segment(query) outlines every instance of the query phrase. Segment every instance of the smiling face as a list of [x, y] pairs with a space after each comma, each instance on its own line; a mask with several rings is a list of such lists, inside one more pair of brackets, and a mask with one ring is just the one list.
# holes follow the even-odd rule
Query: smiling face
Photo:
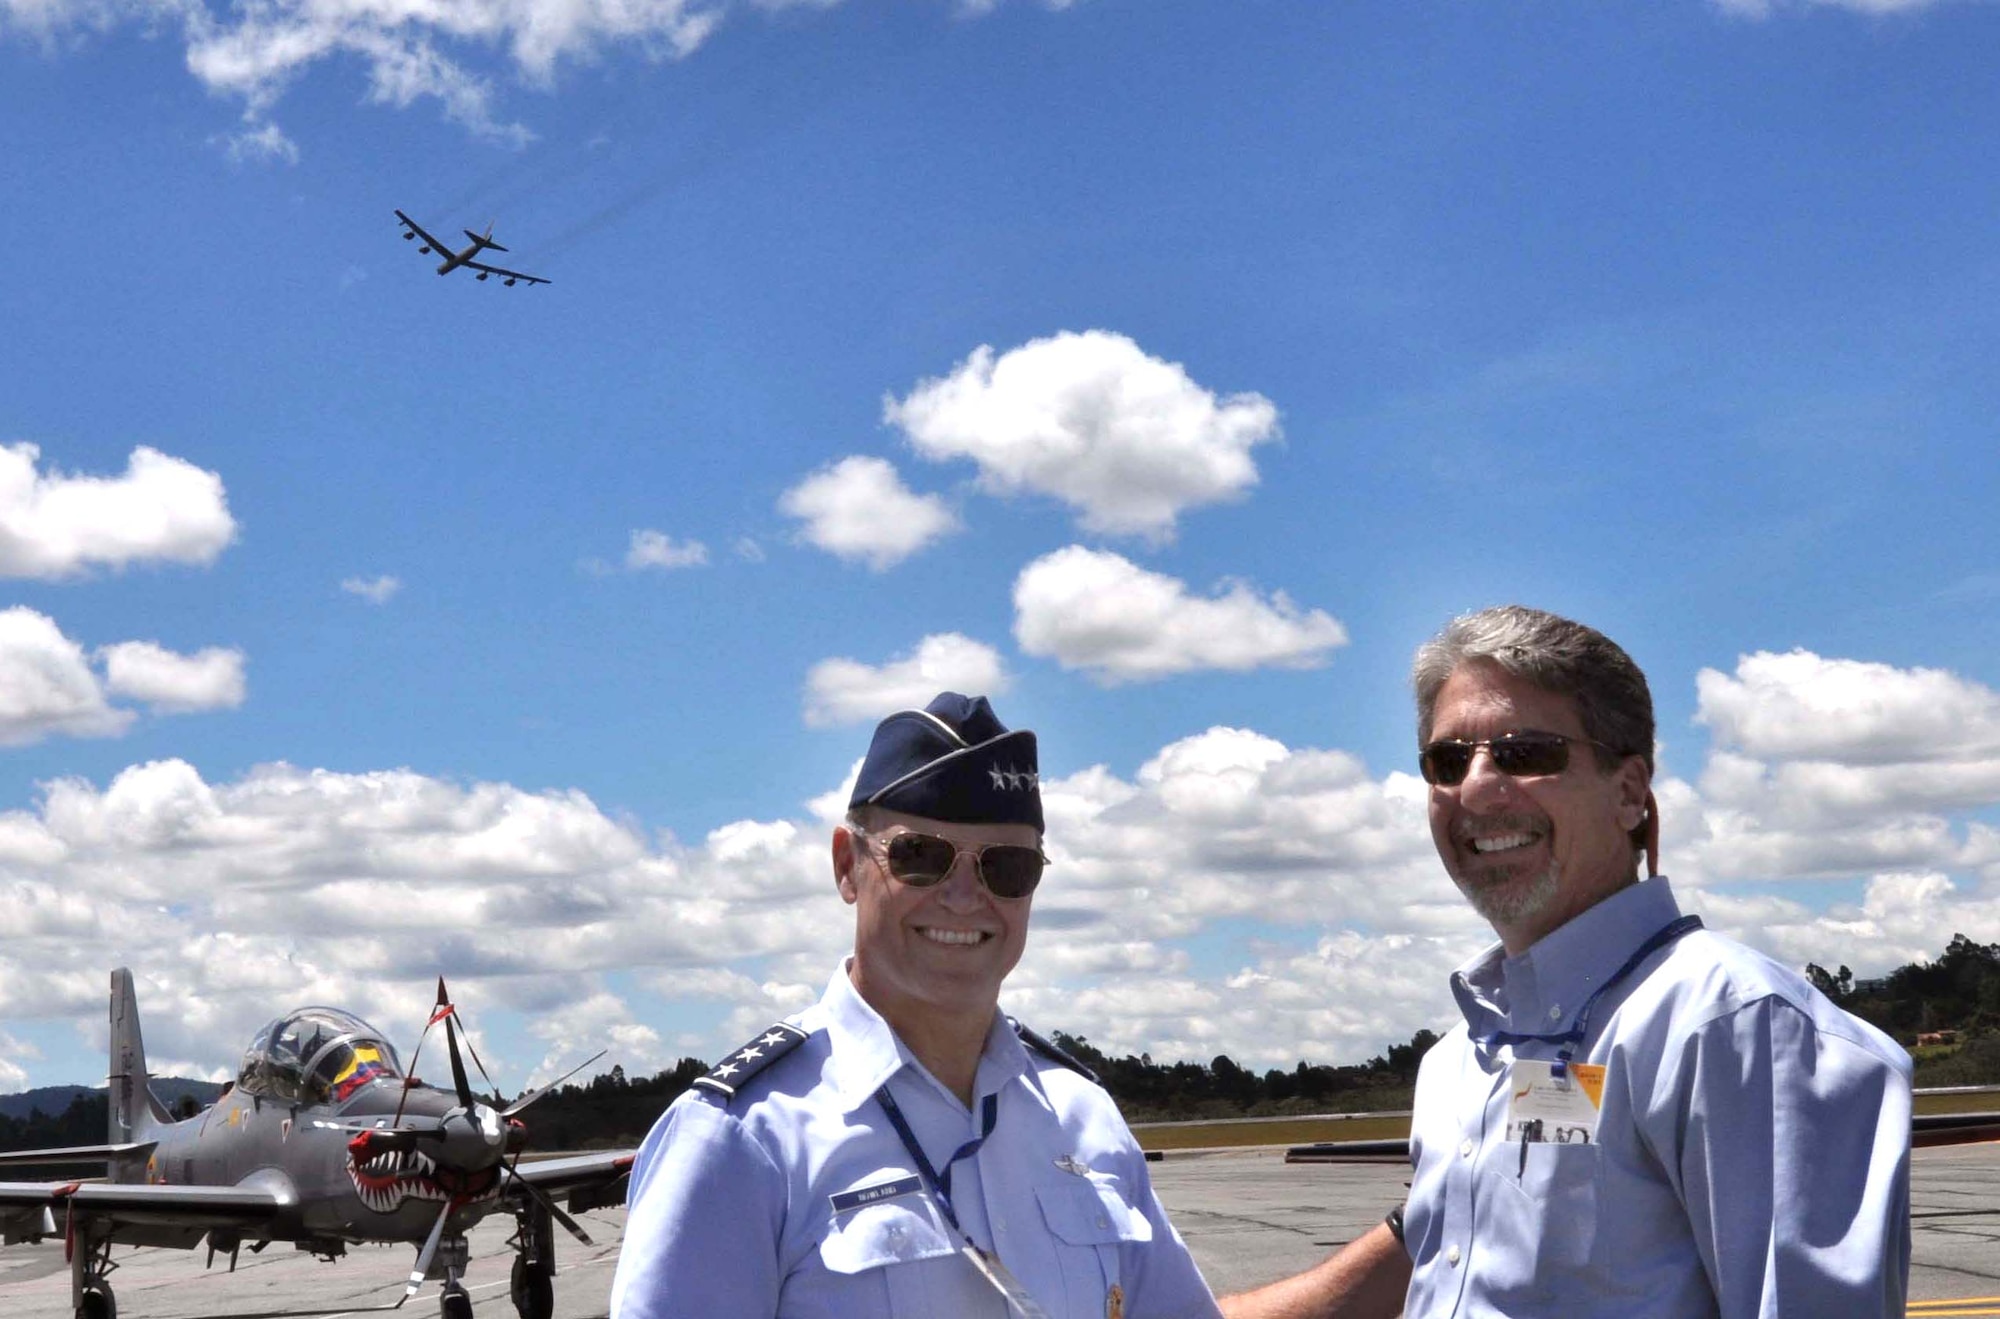
[[[1568, 767], [1559, 774], [1515, 778], [1499, 772], [1485, 748], [1475, 752], [1468, 775], [1459, 785], [1430, 787], [1429, 815], [1434, 842], [1447, 871], [1478, 912], [1491, 923], [1511, 956], [1635, 879], [1636, 858], [1628, 834], [1642, 819], [1650, 775], [1641, 756], [1626, 756], [1613, 771], [1604, 772], [1591, 745], [1581, 741], [1571, 744]], [[1461, 663], [1440, 688], [1433, 712], [1431, 740], [1479, 741], [1531, 730], [1583, 738], [1582, 721], [1572, 701], [1515, 676], [1485, 659]]]
[[856, 935], [851, 977], [862, 997], [900, 1031], [916, 1017], [960, 1017], [983, 1032], [995, 1008], [1000, 985], [1023, 954], [1032, 897], [1004, 901], [993, 896], [979, 880], [971, 855], [960, 853], [944, 881], [928, 888], [908, 886], [889, 875], [882, 848], [893, 835], [906, 831], [942, 836], [964, 847], [1003, 843], [1039, 847], [1040, 835], [1030, 824], [954, 824], [878, 809], [865, 836], [841, 827], [834, 832], [833, 857], [837, 885], [844, 900], [856, 908]]

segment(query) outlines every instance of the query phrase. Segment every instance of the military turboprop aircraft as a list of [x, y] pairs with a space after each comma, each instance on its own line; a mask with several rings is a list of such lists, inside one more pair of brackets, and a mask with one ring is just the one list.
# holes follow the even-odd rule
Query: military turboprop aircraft
[[435, 272], [442, 277], [461, 267], [478, 271], [477, 280], [484, 281], [490, 276], [500, 276], [508, 287], [522, 281], [530, 285], [552, 283], [548, 279], [485, 264], [475, 259], [485, 250], [504, 252], [509, 250], [491, 240], [492, 224], [484, 236], [467, 229], [463, 231], [472, 244], [460, 252], [454, 252], [446, 244], [435, 238], [398, 208], [395, 213], [405, 229], [402, 236], [406, 241], [421, 237], [424, 245], [420, 250], [422, 254], [439, 253], [446, 258]]
[[420, 1246], [404, 1302], [429, 1278], [442, 1278], [442, 1319], [472, 1319], [471, 1301], [460, 1279], [469, 1257], [464, 1232], [491, 1212], [514, 1215], [512, 1298], [521, 1319], [549, 1319], [553, 1311], [553, 1223], [590, 1244], [588, 1235], [551, 1197], [565, 1196], [573, 1213], [620, 1202], [633, 1151], [611, 1151], [521, 1163], [528, 1130], [516, 1115], [551, 1087], [538, 1089], [509, 1104], [474, 1095], [461, 1057], [458, 1020], [440, 978], [436, 1007], [411, 1057], [413, 1066], [432, 1027], [444, 1024], [453, 1088], [430, 1087], [404, 1071], [394, 1046], [368, 1023], [335, 1008], [306, 1006], [270, 1022], [249, 1045], [238, 1079], [210, 1108], [176, 1122], [151, 1093], [131, 973], [122, 967], [111, 974], [108, 1144], [0, 1154], [0, 1166], [106, 1164], [106, 1181], [0, 1182], [0, 1242], [36, 1241], [61, 1232], [70, 1265], [76, 1319], [115, 1319], [113, 1244], [192, 1248], [206, 1238], [209, 1264], [226, 1252], [233, 1272], [239, 1250], [284, 1240], [332, 1260], [350, 1243], [405, 1242]]

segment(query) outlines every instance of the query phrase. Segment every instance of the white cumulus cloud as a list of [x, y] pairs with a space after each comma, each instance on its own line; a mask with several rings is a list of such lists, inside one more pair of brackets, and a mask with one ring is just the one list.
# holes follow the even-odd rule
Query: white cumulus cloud
[[998, 494], [1037, 493], [1051, 496], [1077, 509], [1086, 530], [1164, 539], [1173, 535], [1179, 515], [1190, 508], [1242, 496], [1259, 478], [1250, 450], [1279, 436], [1278, 409], [1260, 394], [1219, 396], [1195, 382], [1181, 365], [1151, 357], [1124, 334], [1092, 330], [1060, 333], [999, 354], [983, 344], [944, 378], [921, 381], [904, 399], [886, 398], [884, 419], [902, 428], [919, 454], [934, 460], [969, 458], [979, 466], [981, 487]]
[[832, 658], [816, 663], [808, 673], [804, 715], [807, 725], [818, 726], [857, 723], [880, 718], [899, 709], [922, 708], [941, 690], [955, 690], [972, 695], [993, 695], [1006, 691], [1010, 681], [1000, 654], [991, 647], [955, 632], [926, 636], [912, 652], [877, 667], [846, 658]]
[[380, 605], [385, 604], [399, 592], [403, 584], [398, 577], [386, 574], [370, 578], [356, 576], [343, 579], [339, 586], [343, 592], [357, 596], [371, 604]]
[[709, 560], [708, 549], [702, 541], [691, 539], [679, 541], [657, 530], [643, 529], [632, 531], [624, 566], [633, 570], [652, 568], [666, 570], [705, 565]]
[[81, 646], [64, 635], [52, 619], [22, 605], [0, 611], [0, 744], [17, 745], [36, 741], [55, 733], [100, 737], [124, 732], [134, 717], [132, 712], [110, 706]]
[[220, 476], [145, 446], [134, 448], [123, 475], [93, 476], [38, 470], [40, 449], [31, 442], [0, 446], [0, 576], [59, 580], [97, 567], [116, 568], [151, 561], [209, 564], [237, 534]]
[[1941, 669], [1899, 669], [1883, 663], [1821, 657], [1803, 649], [1781, 654], [1758, 652], [1740, 657], [1734, 675], [1704, 667], [1697, 676], [1698, 720], [1712, 729], [1721, 744], [1764, 758], [1836, 760], [1851, 765], [1950, 760], [1970, 755], [2000, 755], [2000, 693]]
[[147, 641], [113, 642], [88, 655], [84, 646], [64, 634], [54, 620], [30, 608], [17, 606], [0, 611], [0, 746], [32, 743], [53, 735], [108, 736], [124, 733], [137, 717], [134, 710], [112, 704], [112, 696], [144, 702], [154, 714], [181, 714], [241, 705], [245, 694], [244, 656], [236, 649], [215, 647], [184, 655]]
[[800, 533], [806, 541], [843, 559], [864, 562], [877, 571], [885, 570], [957, 528], [958, 520], [941, 497], [910, 492], [891, 463], [875, 456], [849, 456], [811, 475], [783, 494], [779, 502], [780, 511], [805, 523]]
[[152, 642], [130, 641], [103, 647], [98, 654], [105, 667], [105, 689], [109, 694], [143, 701], [157, 713], [184, 713], [241, 706], [245, 698], [244, 654], [234, 648], [208, 647], [190, 655], [176, 653]]
[[1322, 610], [1299, 608], [1281, 590], [1264, 597], [1246, 583], [1228, 582], [1214, 596], [1197, 596], [1180, 580], [1145, 569], [1115, 553], [1071, 545], [1029, 563], [1018, 576], [1014, 587], [1015, 635], [1025, 653], [1055, 658], [1064, 668], [1081, 669], [1105, 685], [1150, 680], [1201, 670], [1243, 671], [1264, 667], [1306, 668], [1322, 665], [1348, 638], [1340, 622]]

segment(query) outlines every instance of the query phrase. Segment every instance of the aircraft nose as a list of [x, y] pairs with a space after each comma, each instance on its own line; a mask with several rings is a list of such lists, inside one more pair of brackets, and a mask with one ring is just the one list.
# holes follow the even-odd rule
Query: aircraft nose
[[442, 1138], [438, 1162], [466, 1171], [490, 1167], [497, 1163], [504, 1151], [507, 1133], [506, 1124], [497, 1110], [482, 1104], [474, 1104], [470, 1110], [459, 1108], [446, 1115], [441, 1124]]

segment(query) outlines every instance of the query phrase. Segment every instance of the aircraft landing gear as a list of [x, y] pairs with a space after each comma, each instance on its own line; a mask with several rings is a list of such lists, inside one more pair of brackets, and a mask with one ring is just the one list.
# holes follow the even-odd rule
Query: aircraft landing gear
[[552, 1319], [554, 1309], [553, 1286], [553, 1224], [547, 1209], [529, 1201], [517, 1211], [517, 1229], [512, 1243], [517, 1248], [511, 1275], [511, 1297], [520, 1319]]
[[454, 1278], [445, 1287], [440, 1296], [441, 1319], [473, 1319], [473, 1311], [471, 1301], [468, 1294]]
[[116, 1319], [116, 1299], [108, 1282], [108, 1274], [117, 1267], [110, 1259], [110, 1241], [108, 1231], [102, 1238], [93, 1234], [87, 1222], [74, 1224], [69, 1245], [72, 1279], [73, 1311], [76, 1319]]
[[443, 1279], [443, 1286], [439, 1298], [441, 1319], [474, 1319], [471, 1300], [462, 1283], [462, 1277], [469, 1258], [468, 1244], [463, 1236], [442, 1238], [426, 1277]]

